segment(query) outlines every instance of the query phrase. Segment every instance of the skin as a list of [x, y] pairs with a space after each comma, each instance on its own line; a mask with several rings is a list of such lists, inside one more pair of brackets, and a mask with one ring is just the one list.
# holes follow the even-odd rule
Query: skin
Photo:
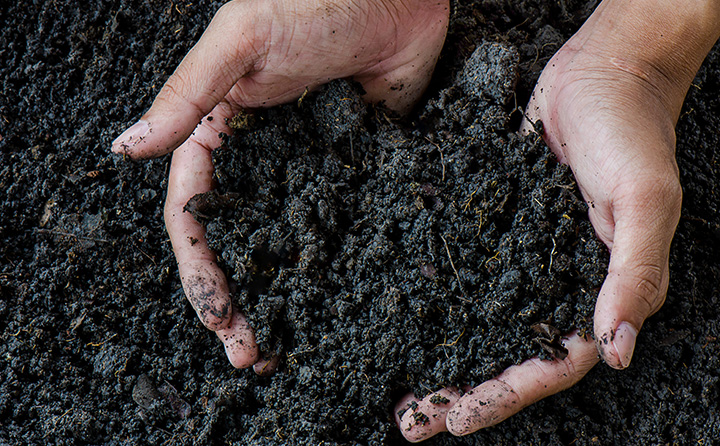
[[231, 1], [220, 9], [197, 44], [190, 51], [164, 86], [145, 115], [113, 142], [112, 151], [136, 159], [158, 157], [173, 151], [165, 211], [165, 221], [175, 254], [184, 291], [203, 324], [218, 335], [233, 366], [243, 368], [251, 366], [261, 374], [271, 373], [278, 361], [261, 362], [253, 333], [242, 314], [232, 307], [226, 278], [216, 262], [216, 256], [207, 246], [204, 229], [183, 208], [191, 197], [214, 188], [211, 152], [223, 144], [218, 134], [232, 132], [226, 122], [242, 109], [271, 106], [298, 99], [305, 91], [334, 79], [351, 77], [360, 82], [367, 92], [365, 99], [371, 102], [384, 101], [387, 106], [401, 112], [406, 112], [425, 90], [445, 39], [449, 14], [448, 0], [364, 1], [296, 1], [279, 2], [265, 1]]
[[[668, 266], [670, 245], [679, 219], [682, 195], [675, 158], [675, 126], [687, 91], [704, 58], [720, 36], [720, 2], [715, 0], [683, 3], [649, 0], [605, 0], [578, 32], [555, 54], [542, 73], [526, 111], [527, 119], [522, 129], [526, 133], [534, 131], [532, 123], [542, 120], [545, 140], [561, 161], [570, 165], [589, 207], [589, 217], [598, 235], [611, 251], [609, 272], [597, 298], [594, 321], [595, 344], [572, 335], [564, 343], [570, 354], [564, 361], [543, 361], [532, 359], [509, 369], [461, 398], [445, 414], [445, 425], [438, 419], [431, 429], [419, 426], [403, 433], [409, 441], [420, 441], [445, 430], [455, 435], [465, 435], [498, 423], [532, 403], [574, 385], [593, 367], [599, 356], [612, 368], [623, 369], [629, 366], [634, 352], [636, 337], [646, 318], [656, 312], [664, 303], [669, 281]], [[401, 426], [411, 423], [406, 415], [399, 420]]]
[[[598, 362], [598, 353], [612, 368], [627, 368], [632, 358], [637, 334], [645, 319], [660, 308], [667, 292], [669, 247], [678, 221], [682, 196], [674, 154], [674, 127], [691, 80], [720, 33], [720, 0], [691, 0], [681, 3], [664, 0], [604, 0], [578, 33], [557, 52], [542, 74], [526, 112], [531, 121], [543, 120], [545, 140], [561, 161], [569, 163], [590, 206], [589, 215], [597, 233], [612, 252], [608, 274], [598, 298], [594, 320], [597, 343], [571, 334], [564, 343], [570, 354], [564, 361], [527, 360], [462, 395], [457, 388], [437, 391], [447, 402], [418, 401], [410, 394], [399, 403], [396, 418], [404, 436], [415, 443], [445, 430], [461, 436], [500, 422], [533, 402], [572, 386]], [[233, 1], [225, 5], [161, 91], [148, 112], [113, 143], [113, 151], [138, 159], [163, 155], [177, 148], [172, 161], [165, 217], [186, 294], [204, 324], [220, 336], [232, 365], [266, 372], [275, 367], [260, 361], [253, 335], [243, 316], [231, 306], [226, 280], [205, 240], [203, 229], [182, 208], [192, 195], [213, 189], [211, 151], [222, 144], [217, 133], [230, 133], [225, 121], [241, 109], [273, 105], [297, 99], [305, 90], [336, 78], [353, 77], [364, 85], [369, 102], [383, 101], [400, 112], [407, 111], [427, 85], [445, 36], [448, 18], [448, 1], [336, 1], [302, 2]], [[526, 122], [523, 130], [529, 132], [533, 126]]]
[[[526, 407], [546, 397], [567, 389], [576, 383], [599, 361], [594, 343], [573, 333], [563, 341], [570, 354], [563, 360], [544, 361], [537, 358], [530, 359], [518, 365], [510, 367], [498, 376], [473, 388], [465, 387], [462, 392], [453, 387], [442, 389], [418, 401], [411, 393], [407, 395], [396, 405], [395, 412], [396, 421], [406, 439], [414, 443], [425, 440], [441, 432], [449, 431], [454, 435], [466, 435], [479, 429], [492, 426], [501, 422]], [[440, 394], [449, 400], [449, 404], [432, 404], [434, 394]], [[425, 413], [428, 418], [427, 424], [415, 413]]]

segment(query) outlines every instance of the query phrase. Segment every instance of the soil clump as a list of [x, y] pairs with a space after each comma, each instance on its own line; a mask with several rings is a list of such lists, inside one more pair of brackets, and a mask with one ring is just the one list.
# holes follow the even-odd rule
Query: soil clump
[[[480, 382], [511, 364], [543, 351], [531, 326], [545, 320], [562, 331], [588, 327], [595, 295], [603, 277], [605, 249], [596, 241], [568, 169], [557, 163], [537, 137], [521, 138], [514, 134], [521, 115], [514, 108], [525, 103], [545, 62], [579, 26], [598, 2], [482, 1], [454, 6], [448, 40], [428, 94], [410, 118], [400, 121], [362, 102], [357, 86], [340, 80], [306, 97], [301, 103], [255, 112], [215, 155], [220, 190], [202, 211], [212, 242], [236, 283], [235, 298], [251, 318], [264, 349], [278, 351], [283, 359], [280, 371], [269, 379], [230, 369], [215, 338], [202, 327], [183, 295], [161, 217], [169, 158], [137, 164], [109, 154], [109, 143], [123, 126], [139, 116], [223, 2], [203, 3], [118, 0], [100, 4], [36, 2], [0, 5], [0, 59], [0, 233], [5, 241], [0, 248], [0, 444], [321, 444], [402, 444], [391, 418], [392, 402], [408, 389], [424, 394], [444, 384]], [[441, 434], [427, 445], [518, 444], [708, 444], [720, 436], [718, 413], [720, 241], [719, 101], [720, 51], [716, 46], [696, 77], [679, 121], [677, 155], [684, 192], [683, 212], [671, 254], [671, 282], [666, 305], [643, 326], [631, 369], [619, 373], [600, 364], [576, 387], [538, 403], [498, 426], [462, 439]]]
[[446, 385], [479, 384], [513, 364], [553, 347], [550, 340], [542, 344], [532, 326], [547, 321], [564, 333], [576, 328], [588, 331], [595, 297], [607, 268], [606, 251], [596, 239], [568, 167], [557, 163], [536, 134], [521, 139], [508, 128], [509, 116], [503, 107], [510, 102], [517, 74], [517, 54], [512, 47], [484, 41], [471, 56], [453, 86], [443, 90], [422, 109], [414, 128], [402, 128], [380, 109], [369, 109], [347, 81], [336, 81], [314, 95], [305, 96], [302, 103], [254, 113], [254, 124], [238, 130], [225, 148], [213, 152], [219, 188], [186, 206], [207, 225], [209, 242], [237, 282], [236, 300], [254, 327], [261, 349], [281, 355], [283, 366], [262, 391], [264, 407], [244, 428], [246, 438], [274, 436], [279, 443], [277, 425], [296, 444], [344, 443], [385, 443], [394, 423], [390, 415], [395, 401], [410, 389], [420, 396]]

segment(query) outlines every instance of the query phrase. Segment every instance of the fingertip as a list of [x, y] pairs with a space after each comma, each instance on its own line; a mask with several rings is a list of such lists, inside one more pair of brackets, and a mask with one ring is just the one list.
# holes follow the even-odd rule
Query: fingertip
[[242, 347], [232, 346], [225, 342], [225, 350], [229, 361], [234, 368], [239, 369], [246, 369], [254, 364], [258, 357], [256, 348], [254, 352], [250, 349], [243, 350]]
[[499, 423], [523, 408], [519, 395], [507, 384], [496, 377], [482, 384], [463, 395], [447, 413], [446, 422], [447, 430], [455, 436], [464, 436]]
[[614, 368], [619, 370], [626, 369], [631, 363], [638, 334], [638, 330], [630, 323], [623, 321], [618, 325], [616, 329], [605, 333], [597, 338], [598, 348], [599, 352], [605, 363]]
[[127, 155], [134, 159], [136, 147], [144, 141], [150, 132], [150, 123], [142, 119], [137, 122], [128, 128], [111, 143], [111, 152], [118, 154]]
[[234, 310], [229, 326], [216, 332], [223, 344], [229, 361], [235, 368], [242, 369], [247, 368], [258, 362], [259, 353], [253, 330], [247, 322], [243, 314]]
[[627, 368], [630, 364], [632, 359], [637, 338], [638, 330], [629, 323], [627, 322], [622, 322], [618, 327], [615, 333], [615, 338], [613, 342], [621, 364], [623, 368]]
[[111, 143], [111, 152], [128, 156], [133, 159], [148, 159], [160, 157], [172, 152], [190, 137], [202, 121], [204, 115], [202, 110], [183, 104], [163, 104], [168, 100], [159, 96], [148, 111], [134, 124], [127, 129]]
[[468, 421], [463, 422], [462, 409], [462, 405], [460, 405], [455, 410], [451, 409], [448, 413], [446, 417], [446, 426], [447, 430], [451, 435], [456, 436], [463, 436], [469, 433], [468, 428], [467, 429]]
[[402, 434], [407, 441], [413, 443], [421, 442], [442, 432], [447, 432], [446, 417], [449, 410], [460, 397], [458, 388], [450, 387], [438, 391], [425, 397], [421, 400], [417, 399], [413, 393], [409, 393], [399, 401], [395, 408], [394, 414], [396, 422]]
[[465, 404], [458, 402], [454, 408], [448, 411], [446, 418], [446, 427], [448, 432], [454, 436], [464, 436], [474, 432], [482, 428], [483, 426], [473, 427], [473, 424], [469, 418], [465, 413], [467, 409]]
[[217, 331], [229, 328], [232, 323], [233, 311], [229, 296], [228, 286], [224, 276], [215, 263], [207, 260], [180, 263], [178, 267], [185, 295], [195, 310], [198, 317], [205, 327], [213, 331]]
[[278, 367], [280, 359], [279, 355], [273, 353], [267, 358], [261, 358], [253, 365], [253, 369], [255, 373], [259, 376], [267, 377], [273, 375], [276, 371]]

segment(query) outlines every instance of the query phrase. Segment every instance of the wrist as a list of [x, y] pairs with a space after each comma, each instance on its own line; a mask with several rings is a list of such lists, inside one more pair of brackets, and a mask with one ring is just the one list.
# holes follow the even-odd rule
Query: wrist
[[679, 113], [685, 94], [704, 59], [720, 36], [720, 0], [688, 0], [680, 2], [669, 0], [604, 0], [583, 27], [589, 28], [586, 38], [575, 43], [576, 49], [582, 48], [604, 56], [615, 66], [645, 80], [667, 94], [666, 105], [675, 113]]

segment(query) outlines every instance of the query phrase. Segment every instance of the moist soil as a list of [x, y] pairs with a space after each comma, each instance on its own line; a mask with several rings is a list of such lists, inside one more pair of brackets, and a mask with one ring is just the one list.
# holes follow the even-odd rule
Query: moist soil
[[[110, 140], [142, 113], [220, 5], [123, 0], [90, 4], [43, 2], [0, 5], [0, 89], [0, 216], [0, 336], [0, 444], [327, 444], [403, 445], [392, 418], [393, 402], [410, 390], [422, 396], [443, 385], [479, 383], [532, 355], [563, 355], [559, 339], [536, 332], [537, 325], [591, 331], [592, 308], [607, 265], [607, 251], [595, 237], [569, 168], [557, 163], [537, 135], [516, 136], [521, 112], [545, 63], [592, 11], [597, 2], [484, 1], [453, 6], [448, 40], [428, 93], [410, 116], [400, 119], [382, 108], [364, 105], [359, 85], [338, 80], [290, 105], [250, 113], [234, 121], [238, 129], [214, 155], [218, 192], [194, 198], [186, 208], [207, 226], [209, 239], [233, 283], [233, 300], [248, 315], [263, 350], [280, 355], [280, 370], [269, 379], [230, 367], [215, 336], [205, 330], [184, 298], [161, 216], [170, 158], [137, 164], [109, 153]], [[666, 304], [643, 328], [631, 367], [622, 373], [599, 364], [574, 388], [535, 404], [500, 425], [461, 439], [442, 434], [426, 444], [710, 444], [720, 436], [718, 413], [720, 240], [718, 182], [720, 48], [714, 49], [697, 75], [679, 121], [677, 155], [684, 192], [683, 212], [670, 256], [671, 280]]]

